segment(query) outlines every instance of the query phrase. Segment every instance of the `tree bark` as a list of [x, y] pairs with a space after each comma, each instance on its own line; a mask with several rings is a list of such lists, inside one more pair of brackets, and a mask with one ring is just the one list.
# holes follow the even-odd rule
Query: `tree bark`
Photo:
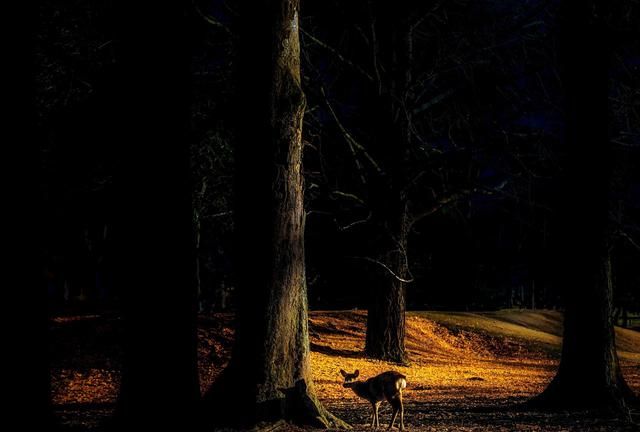
[[[386, 261], [390, 264], [389, 267], [394, 275], [384, 274], [374, 286], [374, 294], [368, 310], [365, 352], [368, 357], [403, 364], [407, 363], [408, 359], [405, 347], [405, 319], [406, 313], [405, 282], [401, 280], [408, 276], [408, 268], [405, 253], [407, 246], [407, 232], [401, 228], [398, 232], [398, 247], [404, 252], [394, 252]], [[402, 217], [407, 213], [401, 213]]]
[[[346, 427], [344, 423], [329, 413], [317, 400], [310, 371], [306, 281], [305, 276], [304, 233], [305, 219], [302, 162], [302, 124], [305, 108], [305, 98], [301, 87], [300, 68], [300, 49], [298, 32], [299, 0], [245, 0], [239, 4], [237, 73], [235, 171], [235, 276], [238, 295], [238, 306], [235, 344], [230, 364], [208, 392], [205, 407], [226, 407], [213, 419], [213, 423], [245, 426], [285, 419], [297, 424], [321, 427]], [[237, 407], [242, 407], [245, 414], [241, 417], [233, 417]]]
[[[375, 174], [370, 182], [370, 198], [374, 222], [381, 235], [375, 248], [378, 252], [378, 260], [386, 265], [387, 269], [377, 269], [378, 280], [374, 282], [374, 286], [368, 312], [365, 352], [369, 357], [401, 363], [407, 363], [405, 344], [406, 281], [409, 274], [407, 250], [410, 226], [407, 200], [404, 190], [406, 183], [406, 162], [410, 144], [411, 115], [405, 105], [411, 77], [411, 38], [407, 6], [393, 5], [383, 2], [374, 2], [376, 7], [376, 56], [378, 60], [377, 99], [374, 123], [377, 127], [374, 147], [385, 172]], [[382, 71], [381, 64], [386, 69], [386, 73]]]
[[566, 0], [561, 8], [561, 50], [563, 62], [562, 74], [566, 96], [566, 153], [563, 172], [558, 183], [558, 196], [555, 212], [555, 281], [564, 293], [564, 332], [561, 362], [556, 376], [548, 387], [533, 403], [540, 406], [555, 408], [621, 408], [634, 398], [622, 376], [616, 351], [613, 318], [611, 264], [609, 256], [608, 233], [609, 187], [611, 176], [611, 152], [608, 133], [608, 48], [602, 3], [597, 1], [575, 2]]
[[124, 0], [116, 3], [119, 34], [116, 43], [118, 86], [114, 101], [115, 122], [118, 128], [114, 144], [121, 158], [114, 179], [115, 189], [113, 242], [114, 281], [122, 295], [124, 326], [124, 362], [115, 425], [116, 430], [139, 428], [143, 430], [164, 429], [193, 430], [199, 395], [196, 344], [196, 298], [190, 178], [189, 129], [190, 56], [185, 9], [180, 1], [157, 2], [147, 1], [132, 3]]

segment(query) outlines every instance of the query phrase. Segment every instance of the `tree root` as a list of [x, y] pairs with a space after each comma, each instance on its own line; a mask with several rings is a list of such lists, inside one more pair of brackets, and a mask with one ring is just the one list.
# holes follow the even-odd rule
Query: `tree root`
[[629, 417], [632, 410], [640, 408], [640, 400], [627, 385], [623, 379], [615, 386], [600, 388], [586, 388], [577, 383], [569, 384], [556, 377], [542, 393], [523, 404], [526, 408], [547, 411], [572, 410], [585, 410], [596, 411], [615, 416]]
[[[282, 398], [265, 401], [257, 401], [254, 396], [245, 390], [238, 390], [247, 387], [232, 378], [230, 372], [225, 370], [207, 393], [204, 399], [201, 412], [201, 417], [205, 423], [218, 427], [225, 427], [247, 429], [259, 431], [277, 430], [284, 424], [292, 424], [323, 429], [333, 429], [350, 430], [351, 426], [328, 411], [317, 398], [314, 392], [310, 390], [303, 379], [297, 381], [293, 387], [280, 389]], [[237, 415], [238, 407], [242, 407], [243, 416]]]

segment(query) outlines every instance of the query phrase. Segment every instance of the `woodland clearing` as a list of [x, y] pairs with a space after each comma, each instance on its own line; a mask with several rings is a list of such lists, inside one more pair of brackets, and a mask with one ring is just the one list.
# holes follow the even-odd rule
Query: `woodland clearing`
[[[542, 391], [554, 375], [558, 362], [562, 328], [561, 314], [553, 311], [504, 310], [492, 312], [409, 312], [407, 319], [407, 348], [412, 362], [406, 366], [371, 360], [363, 357], [366, 311], [315, 311], [310, 313], [311, 361], [316, 389], [321, 400], [330, 410], [348, 422], [357, 430], [367, 430], [371, 415], [369, 405], [341, 385], [340, 368], [350, 371], [358, 369], [362, 377], [367, 378], [386, 370], [397, 370], [407, 376], [408, 386], [404, 393], [406, 426], [409, 430], [432, 431], [610, 431], [637, 430], [635, 424], [640, 418], [630, 411], [630, 419], [603, 418], [587, 412], [548, 413], [520, 409], [520, 404]], [[119, 317], [106, 315], [55, 317], [52, 332], [52, 388], [54, 405], [64, 424], [75, 430], [92, 430], [111, 413], [117, 396], [121, 355], [117, 342], [122, 331]], [[227, 363], [233, 339], [233, 317], [229, 314], [200, 315], [199, 324], [199, 358], [202, 390], [207, 389]], [[617, 344], [625, 378], [636, 392], [640, 391], [640, 332], [617, 328]], [[381, 409], [380, 421], [385, 427], [390, 417], [390, 408], [385, 402]], [[286, 424], [283, 429], [294, 429]]]

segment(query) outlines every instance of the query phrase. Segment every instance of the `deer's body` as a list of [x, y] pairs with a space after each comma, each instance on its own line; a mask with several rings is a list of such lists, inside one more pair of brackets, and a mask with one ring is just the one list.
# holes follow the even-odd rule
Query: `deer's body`
[[343, 386], [352, 390], [355, 394], [371, 403], [373, 411], [371, 427], [379, 427], [379, 423], [378, 412], [380, 404], [385, 400], [389, 402], [393, 409], [392, 418], [388, 428], [391, 429], [399, 413], [400, 415], [400, 430], [404, 430], [404, 414], [402, 398], [402, 390], [406, 388], [406, 377], [398, 372], [392, 371], [388, 371], [363, 381], [357, 379], [359, 375], [358, 369], [352, 375], [342, 370], [341, 373], [345, 379]]

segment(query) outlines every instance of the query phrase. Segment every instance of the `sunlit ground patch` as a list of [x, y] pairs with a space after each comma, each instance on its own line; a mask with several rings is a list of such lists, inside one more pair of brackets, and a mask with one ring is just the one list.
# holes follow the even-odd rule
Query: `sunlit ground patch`
[[[476, 313], [462, 312], [412, 312], [408, 314], [406, 344], [410, 359], [408, 367], [364, 358], [363, 354], [366, 328], [366, 311], [311, 312], [310, 319], [311, 362], [315, 387], [320, 398], [329, 408], [359, 428], [366, 428], [371, 413], [365, 402], [343, 387], [339, 370], [360, 370], [360, 376], [365, 379], [387, 370], [396, 370], [407, 376], [408, 387], [404, 392], [407, 424], [413, 429], [445, 431], [488, 430], [588, 430], [619, 431], [621, 426], [595, 418], [588, 420], [582, 415], [567, 416], [538, 413], [511, 413], [509, 407], [526, 400], [542, 391], [555, 374], [560, 350], [561, 316], [557, 311], [505, 311]], [[56, 330], [52, 336], [55, 352], [53, 365], [52, 396], [58, 413], [65, 423], [89, 427], [110, 415], [119, 388], [121, 353], [113, 336], [121, 330], [119, 320], [91, 316], [82, 318], [67, 317], [55, 321]], [[233, 316], [228, 314], [200, 316], [198, 332], [199, 340], [198, 354], [202, 392], [206, 390], [228, 363], [233, 341]], [[633, 389], [640, 392], [640, 333], [617, 328], [617, 339], [624, 375]], [[388, 407], [383, 404], [381, 422], [387, 422]]]

